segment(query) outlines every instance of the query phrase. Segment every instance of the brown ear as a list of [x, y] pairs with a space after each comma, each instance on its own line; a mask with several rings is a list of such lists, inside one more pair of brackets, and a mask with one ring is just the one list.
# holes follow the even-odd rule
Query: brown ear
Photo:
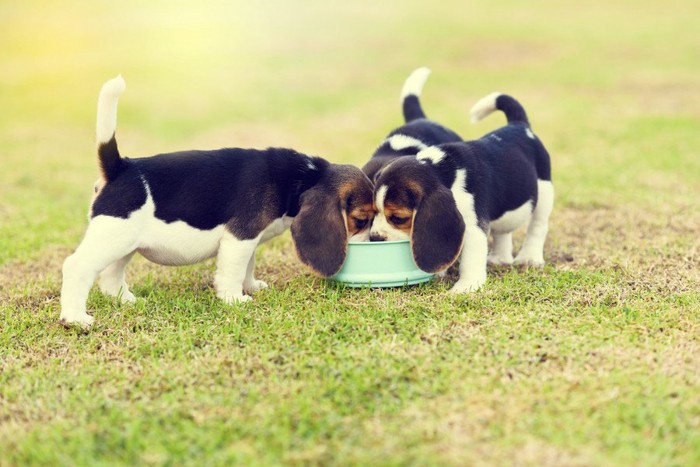
[[297, 253], [301, 261], [308, 266], [316, 273], [324, 277], [330, 276], [338, 272], [344, 263], [347, 251], [348, 236], [344, 219], [342, 214], [341, 203], [337, 193], [330, 193], [317, 187], [306, 191], [300, 197], [300, 211], [293, 221], [291, 227], [291, 231]]
[[447, 269], [457, 258], [461, 252], [465, 230], [465, 226], [462, 216], [459, 212], [451, 192], [445, 186], [440, 186], [438, 189], [426, 195], [417, 207], [411, 234], [411, 241], [413, 256], [417, 266], [424, 271], [434, 273]]

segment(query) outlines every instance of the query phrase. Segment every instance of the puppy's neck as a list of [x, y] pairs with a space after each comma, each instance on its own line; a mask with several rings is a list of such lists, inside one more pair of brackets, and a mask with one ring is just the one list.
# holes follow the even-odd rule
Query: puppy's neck
[[420, 164], [426, 167], [426, 170], [441, 184], [449, 188], [452, 186], [455, 178], [455, 172], [458, 168], [455, 159], [448, 154], [447, 154], [438, 159], [428, 159], [420, 160]]
[[283, 197], [286, 198], [285, 207], [285, 216], [295, 217], [299, 210], [299, 199], [302, 193], [315, 186], [326, 173], [329, 163], [321, 158], [308, 156], [289, 149], [270, 149], [270, 171], [272, 179], [281, 189]]

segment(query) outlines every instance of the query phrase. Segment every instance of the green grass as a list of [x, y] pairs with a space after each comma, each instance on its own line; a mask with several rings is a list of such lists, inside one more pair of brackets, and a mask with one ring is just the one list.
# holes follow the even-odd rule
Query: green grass
[[[175, 7], [171, 2], [64, 2], [54, 5], [32, 1], [0, 3], [0, 297], [0, 465], [201, 464], [696, 465], [700, 462], [700, 241], [700, 97], [700, 37], [696, 32], [697, 7], [693, 1], [491, 2], [341, 2], [199, 2]], [[80, 240], [97, 171], [93, 143], [95, 105], [100, 84], [121, 72], [129, 85], [120, 102], [119, 147], [130, 157], [186, 148], [286, 145], [339, 162], [363, 164], [387, 132], [401, 122], [397, 95], [408, 72], [422, 64], [434, 69], [423, 95], [427, 113], [467, 137], [475, 137], [503, 123], [499, 115], [470, 127], [467, 109], [492, 90], [509, 91], [526, 105], [534, 128], [552, 153], [557, 198], [542, 271], [492, 267], [486, 287], [478, 293], [455, 297], [445, 293], [455, 277], [422, 286], [388, 290], [350, 290], [313, 277], [295, 257], [288, 233], [260, 248], [257, 275], [273, 286], [239, 307], [220, 304], [212, 290], [214, 263], [167, 269], [137, 258], [127, 271], [138, 303], [122, 306], [93, 290], [88, 303], [97, 323], [89, 332], [59, 326], [60, 265]]]

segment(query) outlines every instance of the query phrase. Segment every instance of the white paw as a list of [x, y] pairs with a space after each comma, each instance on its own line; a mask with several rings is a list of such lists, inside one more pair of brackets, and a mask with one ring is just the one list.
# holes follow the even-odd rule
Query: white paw
[[258, 291], [269, 287], [267, 283], [261, 280], [253, 279], [253, 282], [247, 282], [243, 284], [243, 291], [248, 294], [252, 295], [254, 293]]
[[487, 260], [489, 264], [498, 265], [509, 265], [513, 264], [513, 260], [512, 256], [506, 257], [507, 256], [489, 255], [487, 259]]
[[519, 254], [516, 258], [514, 264], [516, 265], [520, 265], [538, 267], [543, 267], [545, 263], [544, 259], [542, 255], [535, 255]]
[[217, 294], [218, 297], [227, 304], [231, 305], [239, 303], [246, 302], [252, 300], [252, 297], [246, 295], [226, 292], [224, 291], [219, 291]]
[[75, 315], [67, 315], [62, 313], [60, 317], [60, 322], [65, 325], [73, 324], [77, 324], [84, 327], [89, 327], [94, 323], [94, 318], [86, 313], [79, 314]]
[[136, 297], [131, 291], [127, 290], [126, 291], [122, 293], [120, 297], [120, 301], [123, 303], [135, 303], [136, 301]]
[[100, 285], [100, 289], [102, 293], [108, 296], [114, 297], [119, 299], [123, 303], [134, 303], [136, 300], [136, 298], [132, 292], [126, 287], [120, 286], [116, 287], [109, 287]]
[[449, 292], [452, 294], [458, 294], [477, 291], [485, 283], [485, 279], [480, 279], [478, 280], [460, 280], [453, 285]]

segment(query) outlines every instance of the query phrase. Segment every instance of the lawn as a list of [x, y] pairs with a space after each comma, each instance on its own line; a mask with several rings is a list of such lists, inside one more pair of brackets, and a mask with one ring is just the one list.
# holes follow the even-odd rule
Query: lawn
[[[0, 465], [268, 465], [272, 464], [353, 465], [699, 465], [700, 461], [700, 45], [697, 2], [688, 0], [497, 1], [304, 1], [100, 2], [0, 2], [0, 435]], [[405, 289], [353, 290], [314, 277], [296, 258], [288, 233], [258, 249], [258, 277], [272, 284], [249, 304], [223, 306], [212, 289], [214, 262], [171, 269], [136, 258], [126, 273], [139, 302], [123, 306], [93, 290], [88, 305], [97, 322], [89, 332], [59, 325], [60, 264], [80, 242], [97, 169], [94, 145], [95, 102], [102, 82], [122, 72], [128, 87], [120, 102], [118, 132], [121, 152], [132, 157], [189, 148], [287, 146], [337, 162], [363, 164], [385, 135], [401, 123], [398, 93], [405, 76], [420, 65], [433, 69], [422, 96], [427, 114], [470, 139], [503, 124], [502, 114], [470, 126], [467, 111], [476, 100], [497, 89], [514, 95], [527, 107], [533, 127], [551, 152], [557, 196], [542, 269], [490, 268], [487, 285], [477, 293], [451, 297], [447, 292], [454, 278]]]

